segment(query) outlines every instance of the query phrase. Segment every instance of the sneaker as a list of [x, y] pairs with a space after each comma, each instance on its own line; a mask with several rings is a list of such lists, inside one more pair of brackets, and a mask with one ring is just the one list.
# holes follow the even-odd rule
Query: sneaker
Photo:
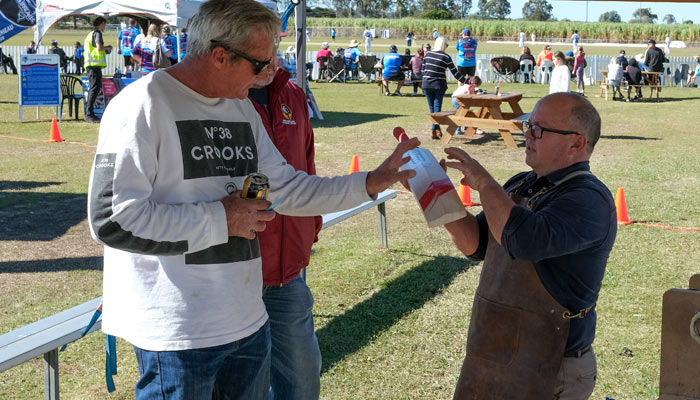
[[418, 96], [417, 95], [417, 93], [413, 93], [409, 96], [414, 97]]
[[93, 115], [86, 115], [85, 120], [86, 122], [93, 123], [100, 123], [100, 119], [97, 116]]
[[455, 135], [464, 135], [464, 133], [461, 129], [461, 127], [458, 127], [455, 133], [457, 134]]
[[393, 95], [396, 96], [402, 97], [400, 96], [402, 96], [400, 92], [399, 91], [395, 91]]
[[633, 102], [640, 102], [640, 98], [635, 97], [632, 101]]
[[628, 98], [627, 97], [626, 102], [630, 102], [630, 98]]
[[390, 92], [389, 91], [385, 91], [385, 96], [390, 96]]

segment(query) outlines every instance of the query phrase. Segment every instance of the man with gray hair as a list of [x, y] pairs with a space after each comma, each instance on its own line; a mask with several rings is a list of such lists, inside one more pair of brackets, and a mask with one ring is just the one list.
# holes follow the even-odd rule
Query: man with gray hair
[[[135, 390], [135, 399], [268, 399], [270, 384], [270, 328], [262, 297], [263, 278], [257, 233], [279, 212], [289, 215], [306, 216], [346, 209], [368, 200], [394, 183], [415, 176], [415, 171], [398, 171], [406, 161], [401, 155], [420, 144], [417, 139], [399, 144], [391, 156], [373, 171], [331, 178], [308, 175], [289, 166], [272, 144], [252, 103], [246, 98], [250, 89], [269, 66], [280, 31], [280, 17], [253, 0], [213, 0], [203, 3], [191, 23], [187, 58], [172, 67], [156, 71], [130, 85], [110, 102], [102, 121], [89, 190], [88, 212], [92, 237], [104, 245], [103, 331], [133, 343], [140, 374]], [[247, 175], [263, 172], [269, 180], [271, 200], [283, 199], [273, 211], [269, 200], [241, 197]]]
[[502, 188], [480, 164], [459, 148], [448, 148], [446, 166], [460, 170], [463, 174], [462, 183], [479, 191], [484, 212], [445, 225], [449, 235], [459, 250], [472, 259], [484, 262], [472, 309], [465, 358], [453, 399], [523, 399], [588, 399], [594, 388], [597, 373], [596, 360], [592, 347], [596, 324], [596, 304], [607, 262], [616, 234], [616, 212], [611, 192], [590, 172], [589, 160], [600, 134], [601, 122], [599, 114], [587, 99], [573, 93], [554, 93], [539, 100], [528, 120], [523, 123], [525, 139], [525, 162], [533, 170], [515, 175]]

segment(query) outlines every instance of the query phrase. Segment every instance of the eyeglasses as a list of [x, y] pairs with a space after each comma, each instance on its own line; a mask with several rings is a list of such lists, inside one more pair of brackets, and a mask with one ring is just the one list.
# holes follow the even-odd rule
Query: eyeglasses
[[556, 133], [563, 135], [580, 135], [580, 133], [572, 131], [567, 131], [548, 128], [543, 127], [537, 124], [532, 123], [532, 122], [528, 120], [523, 122], [522, 127], [524, 134], [531, 131], [533, 137], [537, 139], [541, 139], [545, 131]]
[[211, 44], [221, 47], [238, 57], [240, 57], [246, 60], [251, 63], [254, 67], [254, 74], [258, 75], [270, 65], [272, 61], [272, 58], [264, 61], [257, 60], [249, 56], [243, 52], [235, 49], [231, 48], [219, 40], [215, 40], [211, 39]]

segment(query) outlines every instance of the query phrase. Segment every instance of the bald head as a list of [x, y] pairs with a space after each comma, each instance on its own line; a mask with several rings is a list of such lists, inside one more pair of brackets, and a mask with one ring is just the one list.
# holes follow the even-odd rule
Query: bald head
[[585, 97], [574, 93], [563, 92], [548, 95], [539, 100], [534, 108], [546, 113], [550, 107], [556, 106], [562, 121], [566, 125], [566, 129], [584, 134], [587, 140], [587, 150], [592, 153], [595, 145], [600, 137], [601, 129], [601, 119], [599, 114], [595, 108]]

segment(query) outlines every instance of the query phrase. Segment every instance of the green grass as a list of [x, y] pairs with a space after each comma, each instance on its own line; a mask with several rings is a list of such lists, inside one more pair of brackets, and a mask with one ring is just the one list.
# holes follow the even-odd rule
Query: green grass
[[[322, 399], [450, 399], [463, 357], [471, 305], [481, 265], [469, 265], [453, 247], [443, 229], [428, 229], [412, 195], [396, 185], [400, 195], [387, 204], [389, 249], [379, 249], [375, 214], [368, 211], [322, 232], [313, 252], [307, 279], [316, 299], [314, 314], [323, 357]], [[91, 240], [85, 218], [86, 192], [94, 148], [75, 143], [47, 143], [52, 109], [42, 109], [40, 122], [18, 123], [16, 77], [1, 75], [0, 80], [0, 136], [0, 154], [0, 328], [4, 333], [101, 295], [101, 248]], [[598, 331], [595, 345], [599, 369], [598, 383], [592, 398], [612, 397], [621, 400], [657, 399], [658, 393], [662, 293], [671, 288], [686, 288], [700, 261], [697, 232], [674, 232], [659, 228], [635, 225], [620, 227], [598, 302]], [[662, 102], [622, 103], [595, 98], [596, 87], [586, 91], [603, 118], [603, 134], [592, 160], [592, 169], [612, 191], [624, 186], [630, 219], [700, 228], [700, 167], [696, 115], [700, 105], [697, 89], [663, 88]], [[379, 97], [376, 84], [332, 84], [312, 82], [311, 86], [326, 120], [314, 121], [318, 172], [322, 175], [346, 174], [353, 153], [359, 156], [361, 170], [375, 168], [394, 147], [393, 127], [402, 125], [410, 136], [418, 136], [436, 156], [442, 155], [442, 145], [430, 139], [425, 97]], [[131, 399], [138, 374], [130, 344], [118, 340], [119, 373], [116, 377], [117, 391], [108, 395], [104, 383], [104, 335], [92, 334], [60, 353], [61, 396], [68, 399]], [[515, 173], [525, 169], [521, 135], [513, 135], [520, 148], [508, 149], [497, 135], [472, 141], [457, 136], [450, 144], [464, 148], [502, 182]], [[0, 374], [0, 399], [39, 399], [43, 390], [41, 359], [36, 359]], [[96, 145], [97, 125], [69, 121], [65, 114], [60, 134], [70, 141]], [[502, 91], [523, 91], [522, 109], [529, 112], [537, 100], [548, 92], [544, 85], [503, 84]], [[33, 109], [26, 108], [27, 121], [34, 121]], [[624, 356], [624, 346], [633, 351], [633, 357]], [[459, 175], [449, 172], [454, 183]]]

